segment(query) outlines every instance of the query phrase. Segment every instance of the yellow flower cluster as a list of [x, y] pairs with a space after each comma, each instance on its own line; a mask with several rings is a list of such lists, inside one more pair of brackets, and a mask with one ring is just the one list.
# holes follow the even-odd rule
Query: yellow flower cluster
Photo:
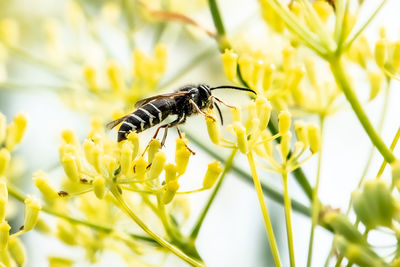
[[[333, 80], [321, 80], [319, 73], [316, 60], [291, 46], [282, 49], [282, 64], [277, 67], [267, 57], [256, 54], [253, 55], [249, 54], [237, 55], [233, 50], [227, 50], [221, 56], [225, 74], [233, 82], [237, 84], [243, 82], [271, 101], [274, 107], [279, 110], [291, 109], [304, 112], [322, 115], [333, 113], [336, 109], [334, 102], [339, 92]], [[240, 73], [236, 72], [239, 68]], [[304, 63], [299, 62], [304, 61]]]
[[[305, 123], [301, 121], [297, 121], [294, 127], [297, 138], [297, 142], [295, 142], [293, 153], [289, 154], [292, 145], [291, 120], [291, 114], [287, 111], [281, 111], [278, 116], [279, 126], [279, 130], [277, 134], [272, 137], [267, 127], [268, 123], [270, 119], [272, 107], [268, 100], [261, 96], [257, 96], [255, 100], [250, 102], [247, 106], [248, 117], [247, 122], [243, 123], [241, 117], [241, 108], [232, 108], [234, 123], [228, 127], [236, 139], [231, 141], [221, 137], [220, 130], [218, 123], [211, 119], [206, 118], [208, 132], [212, 143], [226, 147], [237, 147], [242, 153], [246, 154], [250, 151], [254, 151], [270, 165], [266, 168], [274, 172], [282, 173], [283, 172], [288, 173], [299, 167], [303, 163], [320, 150], [320, 136], [319, 129], [315, 124]], [[279, 163], [274, 156], [274, 148], [272, 141], [277, 138], [281, 138], [280, 144], [278, 144], [274, 147], [281, 157]], [[311, 151], [311, 155], [300, 162], [300, 158], [308, 149]]]
[[21, 142], [26, 130], [27, 123], [27, 119], [25, 115], [21, 113], [16, 115], [13, 121], [7, 125], [5, 116], [0, 113], [0, 261], [6, 266], [15, 266], [16, 263], [19, 266], [23, 266], [26, 261], [26, 253], [23, 245], [19, 238], [20, 235], [33, 229], [39, 220], [39, 211], [41, 210], [41, 206], [39, 202], [36, 198], [29, 196], [25, 199], [25, 217], [23, 226], [14, 234], [10, 235], [11, 226], [8, 223], [6, 219], [8, 207], [8, 186], [10, 173], [8, 171], [11, 159], [11, 151]]

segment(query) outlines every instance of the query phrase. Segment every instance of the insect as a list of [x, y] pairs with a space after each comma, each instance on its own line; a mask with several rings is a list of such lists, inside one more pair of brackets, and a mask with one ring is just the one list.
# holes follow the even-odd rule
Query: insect
[[[136, 110], [129, 114], [107, 124], [107, 127], [111, 129], [122, 123], [118, 131], [118, 142], [125, 140], [130, 131], [138, 133], [158, 124], [171, 115], [176, 115], [176, 118], [172, 122], [164, 124], [158, 127], [153, 137], [155, 140], [160, 129], [165, 128], [161, 146], [165, 143], [168, 128], [175, 127], [180, 137], [182, 137], [181, 133], [178, 127], [179, 124], [183, 124], [188, 116], [198, 113], [215, 120], [212, 116], [202, 111], [206, 109], [216, 107], [223, 125], [223, 118], [220, 109], [214, 100], [232, 108], [233, 106], [228, 105], [218, 98], [212, 95], [212, 90], [221, 89], [231, 89], [251, 92], [256, 94], [256, 92], [247, 88], [232, 86], [225, 86], [211, 87], [205, 84], [200, 84], [196, 86], [192, 85], [187, 85], [172, 93], [161, 94], [140, 100], [135, 105]], [[192, 153], [194, 152], [188, 148]]]

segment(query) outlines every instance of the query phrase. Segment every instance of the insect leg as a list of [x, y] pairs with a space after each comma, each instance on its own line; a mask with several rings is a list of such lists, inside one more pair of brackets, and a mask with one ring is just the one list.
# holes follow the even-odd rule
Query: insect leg
[[[155, 134], [152, 139], [156, 139], [157, 136], [160, 130], [160, 129], [165, 128], [164, 135], [161, 144], [162, 147], [164, 144], [166, 139], [167, 133], [168, 128], [172, 127], [176, 125], [185, 121], [185, 115], [182, 116], [177, 118], [173, 121], [167, 124], [162, 125], [158, 127], [155, 133]], [[149, 147], [150, 143], [151, 142], [149, 142], [144, 150], [142, 154], [142, 158]]]
[[201, 111], [194, 101], [191, 98], [189, 101], [194, 107], [198, 113], [202, 114], [202, 115], [211, 119], [215, 121], [216, 119], [212, 116], [203, 112], [204, 111]]
[[[175, 126], [176, 129], [178, 133], [180, 139], [184, 139], [183, 138], [182, 134], [178, 126]], [[192, 149], [191, 150], [185, 142], [185, 146], [187, 150], [191, 153], [193, 154], [191, 155], [195, 155], [195, 153]]]
[[212, 96], [213, 98], [222, 104], [230, 108], [236, 108], [236, 107], [229, 105], [224, 102], [218, 98], [214, 96]]

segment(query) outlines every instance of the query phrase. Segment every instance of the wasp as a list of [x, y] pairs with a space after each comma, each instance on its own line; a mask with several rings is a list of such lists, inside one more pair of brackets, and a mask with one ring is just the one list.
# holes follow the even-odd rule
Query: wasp
[[[156, 138], [160, 129], [164, 128], [164, 134], [161, 144], [164, 145], [167, 135], [168, 128], [175, 127], [180, 137], [182, 138], [178, 125], [183, 124], [189, 116], [198, 113], [215, 120], [212, 116], [203, 111], [209, 108], [211, 109], [215, 106], [218, 112], [223, 125], [223, 118], [219, 107], [214, 100], [227, 106], [233, 108], [212, 94], [212, 90], [223, 89], [231, 89], [251, 92], [256, 94], [256, 92], [248, 88], [232, 86], [225, 86], [211, 87], [205, 84], [200, 84], [196, 86], [188, 85], [183, 87], [172, 93], [161, 94], [140, 100], [135, 105], [136, 110], [129, 114], [107, 124], [107, 128], [111, 129], [122, 123], [118, 131], [118, 142], [125, 140], [130, 132], [141, 132], [164, 121], [169, 115], [176, 115], [176, 118], [171, 122], [159, 126], [152, 139]], [[195, 153], [188, 148], [190, 152]]]

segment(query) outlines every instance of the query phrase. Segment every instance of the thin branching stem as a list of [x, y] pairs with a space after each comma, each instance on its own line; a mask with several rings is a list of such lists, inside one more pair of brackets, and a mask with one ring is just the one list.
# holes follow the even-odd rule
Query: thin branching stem
[[[260, 206], [263, 216], [266, 229], [269, 242], [274, 260], [277, 267], [281, 267], [281, 263], [279, 253], [270, 218], [266, 203], [264, 198], [260, 181], [258, 176], [256, 167], [252, 151], [249, 151], [247, 155], [248, 160], [250, 169], [252, 174], [253, 180], [257, 195]], [[287, 201], [285, 198], [285, 202]]]

